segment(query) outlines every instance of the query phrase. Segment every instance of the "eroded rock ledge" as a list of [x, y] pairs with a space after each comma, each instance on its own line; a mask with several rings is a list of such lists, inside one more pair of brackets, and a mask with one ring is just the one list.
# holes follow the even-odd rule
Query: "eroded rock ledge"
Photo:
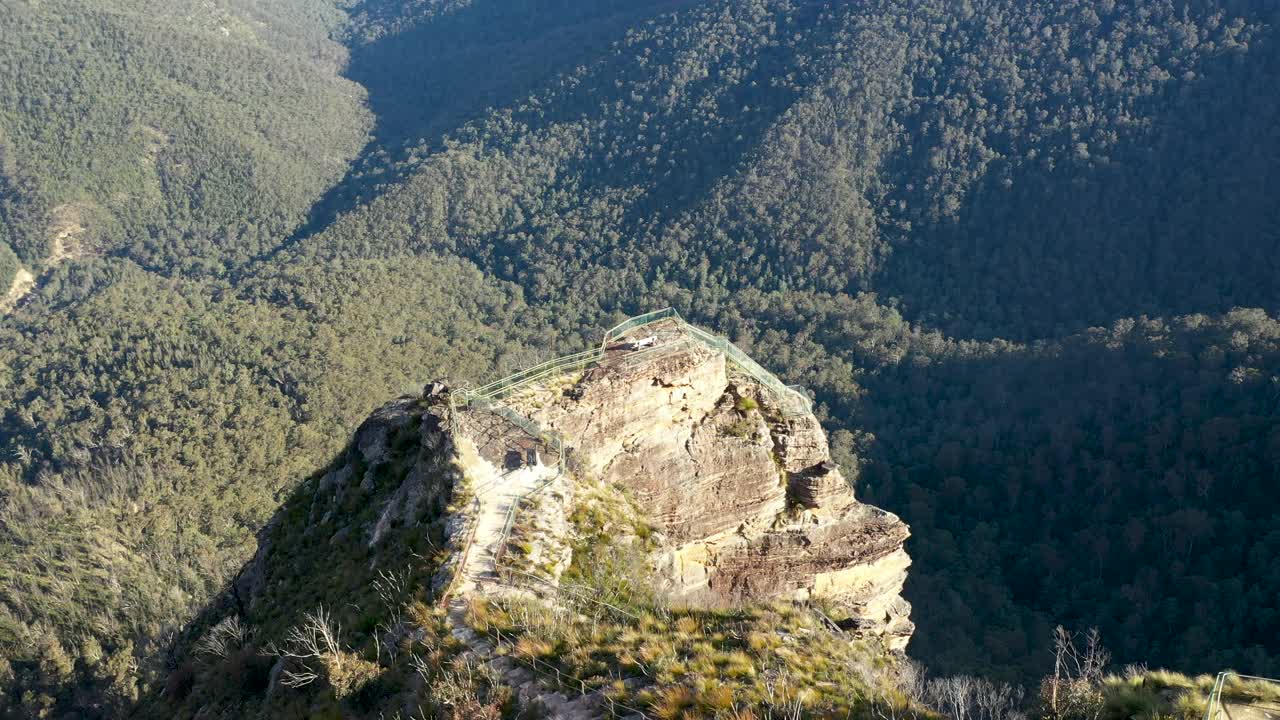
[[676, 350], [639, 355], [640, 360], [607, 360], [568, 383], [562, 382], [509, 399], [508, 404], [564, 437], [572, 474], [624, 487], [662, 532], [664, 541], [659, 566], [675, 598], [691, 603], [719, 605], [771, 598], [828, 598], [848, 608], [859, 633], [881, 637], [894, 649], [904, 648], [914, 627], [909, 618], [910, 606], [899, 596], [910, 561], [903, 547], [910, 530], [897, 516], [859, 502], [839, 467], [832, 462], [825, 433], [812, 413], [787, 417], [764, 387], [735, 371], [722, 354], [698, 344], [679, 344], [674, 336], [659, 338]]

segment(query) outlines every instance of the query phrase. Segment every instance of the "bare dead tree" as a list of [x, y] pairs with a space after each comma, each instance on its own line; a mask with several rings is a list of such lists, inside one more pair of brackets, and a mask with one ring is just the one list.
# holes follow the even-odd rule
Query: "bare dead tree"
[[926, 703], [953, 720], [1012, 720], [1023, 716], [1019, 708], [1025, 693], [1024, 688], [1004, 683], [994, 683], [988, 680], [965, 675], [930, 680], [925, 684], [923, 695]]
[[953, 720], [968, 720], [972, 703], [972, 697], [974, 690], [974, 678], [966, 675], [958, 675], [949, 677], [930, 680], [927, 685], [927, 693], [934, 707], [942, 713]]
[[926, 671], [923, 665], [913, 660], [908, 659], [898, 665], [895, 679], [897, 687], [907, 698], [919, 703], [923, 703], [925, 697], [927, 681]]
[[228, 616], [210, 628], [202, 638], [195, 645], [195, 654], [206, 657], [225, 658], [232, 653], [244, 647], [247, 643], [251, 633], [249, 628], [241, 623], [237, 616]]
[[333, 621], [328, 612], [322, 606], [304, 616], [304, 622], [291, 628], [286, 635], [282, 645], [274, 643], [267, 646], [267, 654], [296, 661], [298, 668], [282, 671], [281, 683], [287, 687], [296, 688], [305, 686], [320, 678], [320, 670], [314, 665], [326, 663], [340, 667], [344, 659], [339, 639], [341, 630], [340, 625]]
[[1091, 628], [1085, 635], [1083, 648], [1076, 648], [1076, 635], [1066, 631], [1061, 625], [1054, 629], [1055, 667], [1055, 675], [1094, 682], [1100, 681], [1106, 667], [1110, 661], [1110, 653], [1102, 647], [1099, 630]]
[[1096, 719], [1101, 713], [1100, 685], [1110, 660], [1110, 653], [1102, 646], [1100, 634], [1096, 628], [1092, 628], [1085, 634], [1083, 647], [1077, 645], [1077, 635], [1058, 625], [1054, 631], [1053, 638], [1055, 659], [1053, 675], [1046, 678], [1042, 687], [1042, 695], [1050, 717], [1057, 719], [1072, 717]]
[[398, 573], [385, 570], [380, 570], [377, 577], [372, 581], [372, 585], [389, 614], [391, 625], [398, 624], [401, 619], [401, 600], [405, 595], [410, 582], [411, 568], [407, 567]]
[[861, 661], [850, 663], [847, 672], [852, 676], [859, 678], [871, 691], [873, 702], [871, 708], [873, 714], [880, 720], [911, 720], [920, 716], [920, 709], [927, 705], [927, 680], [925, 670], [919, 663], [908, 659], [887, 666]]
[[412, 572], [410, 567], [406, 567], [398, 573], [380, 569], [377, 577], [371, 583], [379, 597], [386, 612], [386, 620], [377, 625], [374, 635], [377, 657], [382, 658], [384, 636], [391, 640], [385, 645], [392, 663], [396, 661], [398, 650], [397, 639], [401, 630], [403, 619], [402, 599], [406, 596]]
[[973, 702], [977, 710], [976, 714], [979, 720], [1010, 720], [1014, 718], [1020, 718], [1022, 714], [1019, 709], [1025, 693], [1023, 687], [1010, 685], [1006, 683], [993, 683], [984, 679], [979, 679], [975, 684]]

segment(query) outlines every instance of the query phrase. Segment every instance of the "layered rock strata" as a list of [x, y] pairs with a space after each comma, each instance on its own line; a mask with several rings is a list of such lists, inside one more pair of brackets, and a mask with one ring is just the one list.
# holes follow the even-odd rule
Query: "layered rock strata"
[[832, 461], [824, 431], [812, 413], [786, 417], [768, 390], [734, 370], [723, 354], [668, 331], [657, 336], [670, 349], [627, 353], [625, 339], [600, 363], [572, 381], [534, 390], [507, 402], [565, 439], [572, 473], [624, 487], [663, 533], [665, 550], [660, 565], [675, 598], [691, 603], [719, 605], [770, 598], [828, 598], [850, 610], [850, 624], [863, 634], [881, 636], [894, 649], [904, 648], [913, 629], [907, 603], [899, 596], [910, 561], [903, 547], [910, 530], [894, 515], [859, 502], [843, 473]]

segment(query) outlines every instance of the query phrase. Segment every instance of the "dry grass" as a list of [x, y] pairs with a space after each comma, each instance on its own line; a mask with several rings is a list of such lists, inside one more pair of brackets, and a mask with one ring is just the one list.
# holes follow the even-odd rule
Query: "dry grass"
[[[1104, 679], [1101, 690], [1103, 706], [1101, 716], [1105, 720], [1117, 720], [1169, 718], [1180, 720], [1198, 720], [1204, 716], [1208, 707], [1209, 696], [1215, 683], [1215, 675], [1205, 675], [1193, 677], [1166, 670], [1155, 670], [1129, 673], [1123, 677], [1111, 676]], [[1280, 683], [1229, 676], [1222, 687], [1222, 701], [1235, 704], [1280, 703]]]
[[1234, 676], [1228, 676], [1221, 691], [1225, 700], [1247, 703], [1267, 703], [1271, 704], [1280, 703], [1280, 683], [1273, 681], [1243, 678]]
[[803, 717], [845, 717], [862, 715], [886, 697], [881, 689], [867, 686], [872, 666], [884, 661], [881, 649], [851, 642], [826, 630], [807, 611], [788, 604], [776, 604], [721, 611], [687, 609], [643, 611], [635, 618], [608, 609], [584, 607], [580, 598], [564, 597], [558, 603], [534, 599], [474, 600], [470, 607], [467, 621], [478, 630], [503, 639], [508, 652], [520, 659], [537, 659], [622, 703], [649, 711], [655, 718], [731, 718], [748, 709], [756, 709], [763, 718], [784, 707], [800, 708]]

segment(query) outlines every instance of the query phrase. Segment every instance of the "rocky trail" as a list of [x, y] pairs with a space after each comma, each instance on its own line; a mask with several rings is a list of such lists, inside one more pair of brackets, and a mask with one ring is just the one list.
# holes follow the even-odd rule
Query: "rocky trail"
[[468, 553], [459, 572], [462, 579], [454, 594], [460, 599], [479, 590], [489, 589], [497, 580], [496, 565], [507, 515], [522, 496], [556, 476], [557, 467], [538, 464], [503, 473], [490, 462], [481, 457], [474, 447], [464, 447], [471, 441], [462, 439], [465, 470], [470, 480], [479, 505], [475, 533]]
[[592, 720], [603, 717], [603, 699], [596, 695], [570, 695], [549, 689], [551, 682], [544, 682], [533, 671], [498, 653], [495, 643], [470, 628], [466, 619], [467, 605], [476, 594], [499, 594], [513, 591], [501, 583], [496, 570], [507, 514], [520, 497], [557, 476], [557, 467], [542, 465], [527, 466], [504, 473], [479, 454], [469, 439], [461, 438], [459, 443], [465, 469], [478, 502], [475, 533], [468, 552], [459, 571], [461, 579], [447, 604], [447, 617], [451, 634], [468, 648], [464, 654], [473, 662], [486, 664], [501, 677], [503, 683], [514, 689], [523, 704], [542, 704], [551, 720]]

